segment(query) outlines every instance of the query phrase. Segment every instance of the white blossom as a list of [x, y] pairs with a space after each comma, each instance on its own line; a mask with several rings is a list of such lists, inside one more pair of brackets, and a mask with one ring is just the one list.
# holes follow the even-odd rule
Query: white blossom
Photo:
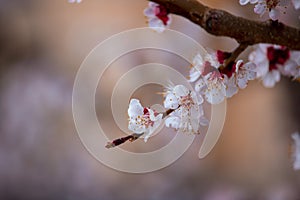
[[190, 71], [190, 82], [195, 82], [195, 88], [196, 92], [197, 92], [205, 97], [206, 101], [212, 104], [218, 104], [222, 102], [226, 97], [229, 98], [236, 94], [239, 88], [243, 89], [246, 87], [249, 80], [254, 80], [256, 77], [255, 64], [251, 62], [244, 64], [243, 60], [236, 61], [238, 62], [233, 62], [226, 66], [224, 66], [225, 61], [232, 55], [229, 53], [218, 50], [219, 51], [214, 51], [210, 50], [209, 53], [202, 56], [198, 54], [194, 57], [191, 70]]
[[171, 23], [172, 20], [170, 15], [167, 11], [166, 8], [161, 5], [157, 4], [153, 2], [149, 2], [148, 7], [144, 10], [144, 14], [148, 19], [148, 23], [149, 27], [156, 31], [160, 33], [164, 31]]
[[218, 70], [224, 60], [223, 59], [223, 54], [221, 57], [216, 51], [208, 50], [210, 52], [202, 56], [202, 55], [198, 54], [193, 58], [193, 66], [190, 71], [190, 77], [189, 81], [194, 82], [196, 81], [195, 85], [195, 89], [199, 94], [204, 96], [207, 102], [213, 104], [217, 104], [223, 101], [226, 95], [226, 88], [223, 77], [221, 75]]
[[294, 142], [294, 148], [293, 155], [292, 155], [294, 160], [292, 161], [294, 161], [293, 166], [294, 170], [300, 170], [300, 136], [299, 132], [296, 132], [291, 135], [291, 136]]
[[166, 127], [171, 127], [184, 132], [191, 133], [199, 133], [200, 125], [205, 126], [208, 124], [208, 120], [203, 116], [204, 112], [202, 106], [203, 100], [201, 96], [197, 96], [193, 91], [188, 90], [185, 86], [181, 85], [177, 85], [175, 86], [171, 86], [167, 88], [166, 95], [164, 102], [164, 107], [167, 109], [173, 109], [174, 111], [166, 118], [165, 123]]
[[206, 101], [212, 104], [218, 104], [222, 102], [225, 99], [226, 95], [226, 86], [224, 80], [224, 79], [218, 71], [213, 71], [198, 80], [195, 85], [195, 90], [201, 94], [205, 96]]
[[156, 111], [146, 107], [143, 107], [138, 99], [131, 99], [128, 110], [129, 122], [128, 129], [138, 134], [145, 134], [144, 141], [146, 142], [148, 139], [158, 127], [161, 124], [163, 115], [156, 112]]
[[259, 44], [253, 52], [249, 56], [249, 60], [255, 64], [256, 64], [256, 68], [257, 78], [261, 78], [265, 87], [274, 87], [275, 84], [280, 81], [281, 74], [295, 78], [299, 77], [299, 73], [300, 53], [299, 51], [291, 51], [285, 47], [277, 45], [263, 44]]

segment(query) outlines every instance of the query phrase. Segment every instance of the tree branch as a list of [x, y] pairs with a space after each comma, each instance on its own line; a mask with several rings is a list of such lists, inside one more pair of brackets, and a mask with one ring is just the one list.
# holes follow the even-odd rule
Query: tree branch
[[300, 50], [300, 30], [286, 25], [277, 21], [268, 20], [264, 22], [249, 20], [241, 17], [235, 16], [225, 11], [210, 8], [195, 0], [150, 0], [164, 6], [170, 13], [180, 15], [199, 25], [209, 33], [216, 36], [225, 36], [233, 38], [240, 44], [251, 45], [262, 43], [267, 43], [285, 46], [293, 50]]

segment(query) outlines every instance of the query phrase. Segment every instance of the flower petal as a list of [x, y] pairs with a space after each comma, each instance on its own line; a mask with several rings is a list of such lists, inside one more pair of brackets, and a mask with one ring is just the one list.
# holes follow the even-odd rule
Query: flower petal
[[265, 76], [268, 72], [269, 70], [269, 64], [268, 60], [265, 60], [259, 63], [256, 63], [257, 66], [255, 71], [257, 76], [257, 78]]
[[199, 107], [198, 109], [199, 106], [193, 106], [192, 108], [191, 106], [190, 113], [190, 122], [193, 134], [194, 133], [198, 133], [199, 129], [200, 119]]
[[206, 87], [206, 83], [203, 78], [201, 78], [196, 82], [195, 87], [196, 92], [202, 92], [205, 88], [206, 90], [207, 85]]
[[128, 110], [128, 116], [131, 117], [135, 117], [139, 115], [143, 115], [143, 111], [144, 109], [140, 103], [141, 102], [137, 99], [131, 99]]
[[165, 123], [166, 127], [170, 127], [172, 128], [179, 129], [180, 121], [181, 121], [179, 117], [175, 116], [172, 116], [168, 117], [165, 121]]
[[271, 11], [269, 13], [269, 17], [273, 20], [277, 20], [278, 19], [280, 15], [280, 11], [276, 8], [275, 8], [271, 9]]
[[181, 85], [176, 85], [173, 90], [175, 96], [178, 98], [185, 96], [187, 96], [189, 93], [189, 91], [185, 86]]
[[149, 27], [158, 32], [161, 33], [165, 30], [165, 27], [162, 21], [159, 19], [155, 17], [155, 18], [150, 19], [149, 22]]
[[194, 67], [192, 69], [191, 67], [189, 78], [189, 82], [194, 82], [200, 77], [201, 73], [201, 72]]
[[151, 18], [155, 17], [155, 9], [153, 8], [149, 7], [144, 10], [144, 15], [149, 18]]
[[251, 71], [255, 71], [256, 69], [256, 65], [254, 63], [250, 62], [247, 63], [242, 66], [242, 67], [244, 70]]
[[245, 5], [250, 2], [248, 1], [250, 0], [239, 0], [240, 5]]
[[129, 130], [135, 133], [140, 134], [145, 132], [146, 131], [146, 127], [139, 124], [136, 124], [138, 123], [134, 120], [130, 120], [132, 121], [129, 121], [128, 128]]
[[204, 61], [202, 56], [198, 53], [194, 58], [193, 61], [194, 68], [195, 67], [201, 71], [204, 69], [202, 69], [204, 65]]
[[213, 104], [217, 104], [221, 103], [224, 99], [226, 95], [226, 88], [224, 84], [222, 82], [218, 81], [215, 78], [215, 80], [208, 82], [207, 89], [205, 91], [205, 98], [209, 103]]
[[178, 108], [179, 104], [178, 106], [178, 100], [177, 98], [173, 93], [169, 93], [165, 98], [164, 103], [164, 107], [167, 109], [174, 109]]
[[238, 92], [238, 88], [236, 84], [236, 80], [235, 76], [232, 76], [232, 77], [228, 79], [228, 78], [225, 74], [224, 78], [226, 79], [224, 81], [226, 85], [226, 97], [230, 98]]
[[259, 4], [261, 3], [257, 4], [256, 4], [254, 8], [254, 12], [258, 14], [263, 15], [265, 12], [266, 11], [265, 4]]
[[266, 74], [263, 78], [263, 85], [268, 88], [271, 88], [275, 86], [275, 83], [279, 81], [280, 79], [280, 74], [278, 70], [272, 70], [272, 71]]
[[292, 76], [294, 77], [298, 75], [300, 69], [298, 69], [298, 65], [297, 64], [294, 60], [290, 60], [286, 62], [283, 68], [281, 68], [281, 73], [286, 76]]
[[300, 7], [300, 0], [292, 0], [293, 4], [295, 8], [295, 9], [299, 9]]

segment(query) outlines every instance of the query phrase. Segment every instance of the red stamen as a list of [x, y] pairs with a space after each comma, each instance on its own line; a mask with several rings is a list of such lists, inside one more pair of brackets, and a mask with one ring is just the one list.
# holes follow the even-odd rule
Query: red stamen
[[285, 47], [280, 48], [282, 49], [276, 49], [272, 46], [271, 46], [267, 48], [267, 57], [269, 61], [269, 71], [278, 69], [277, 64], [283, 65], [290, 57], [290, 50]]
[[158, 18], [162, 21], [165, 26], [166, 26], [169, 19], [168, 14], [169, 14], [167, 10], [164, 6], [160, 5], [158, 5], [155, 10], [155, 14], [157, 18]]
[[232, 62], [228, 64], [227, 67], [223, 68], [225, 67], [219, 69], [219, 70], [222, 74], [223, 75], [227, 75], [228, 78], [232, 78], [231, 77], [236, 71], [236, 63], [234, 62]]
[[143, 114], [144, 112], [144, 116], [145, 115], [149, 114], [149, 112], [148, 108], [144, 107]]
[[220, 51], [222, 50], [217, 50], [217, 54], [216, 52], [218, 61], [220, 64], [223, 64], [225, 60], [229, 58], [231, 55], [231, 53]]

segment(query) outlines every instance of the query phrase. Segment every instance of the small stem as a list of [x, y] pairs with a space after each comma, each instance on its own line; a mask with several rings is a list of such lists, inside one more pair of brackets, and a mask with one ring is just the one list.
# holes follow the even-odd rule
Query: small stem
[[143, 133], [139, 134], [133, 133], [135, 134], [131, 134], [131, 135], [116, 139], [111, 142], [108, 142], [106, 146], [104, 147], [108, 148], [112, 148], [120, 145], [126, 142], [127, 141], [128, 141], [132, 142], [136, 140], [143, 135]]
[[[164, 118], [170, 114], [174, 111], [176, 110], [174, 109], [169, 109], [164, 113], [163, 114], [163, 118]], [[177, 107], [177, 109], [178, 109], [178, 108]]]
[[246, 44], [242, 43], [234, 50], [229, 58], [225, 60], [224, 67], [225, 69], [228, 66], [237, 59], [237, 57], [249, 46]]
[[[107, 142], [106, 146], [105, 147], [109, 149], [110, 148], [112, 148], [120, 145], [128, 141], [132, 142], [136, 140], [144, 134], [144, 133], [139, 134], [135, 133], [131, 134], [131, 135], [119, 138], [116, 139], [111, 142]], [[171, 109], [167, 110], [167, 111], [163, 113], [163, 118], [164, 118], [170, 114], [174, 111], [175, 111], [174, 109]]]

